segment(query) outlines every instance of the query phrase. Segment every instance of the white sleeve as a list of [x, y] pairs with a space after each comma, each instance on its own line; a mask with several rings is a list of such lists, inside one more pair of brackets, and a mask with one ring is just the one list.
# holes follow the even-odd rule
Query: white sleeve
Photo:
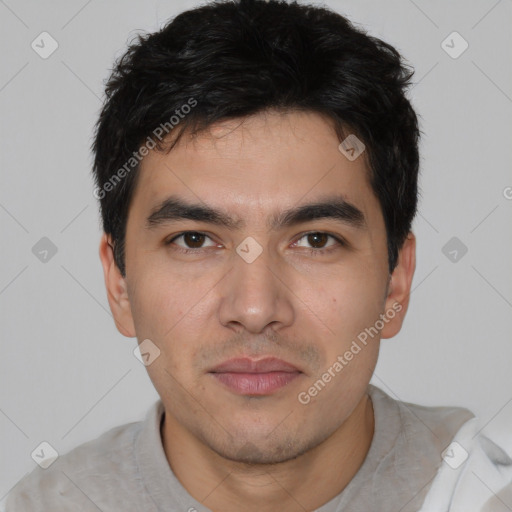
[[443, 453], [443, 462], [435, 477], [419, 512], [510, 512], [512, 508], [512, 460], [506, 452], [491, 440], [479, 432], [479, 418], [472, 418], [461, 427], [454, 437], [451, 444]]

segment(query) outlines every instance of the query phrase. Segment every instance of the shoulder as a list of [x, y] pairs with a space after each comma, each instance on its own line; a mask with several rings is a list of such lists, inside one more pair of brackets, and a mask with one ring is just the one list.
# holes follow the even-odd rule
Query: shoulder
[[[388, 416], [399, 416], [400, 433], [393, 443], [400, 447], [400, 451], [413, 455], [418, 466], [424, 467], [429, 464], [436, 470], [421, 508], [419, 512], [431, 512], [448, 511], [503, 512], [512, 510], [512, 459], [509, 453], [488, 436], [482, 433], [485, 424], [468, 409], [460, 407], [429, 407], [393, 399], [379, 388], [372, 386], [369, 390], [372, 400], [380, 411], [386, 410]], [[406, 474], [410, 476], [414, 467], [408, 464]]]
[[463, 407], [447, 406], [427, 406], [401, 401], [393, 398], [378, 387], [370, 385], [369, 392], [373, 403], [381, 410], [386, 409], [390, 414], [397, 415], [400, 423], [400, 431], [404, 441], [424, 448], [427, 444], [438, 454], [445, 450], [461, 427], [475, 416], [471, 411]]
[[[370, 449], [370, 455], [379, 460], [375, 474], [380, 482], [380, 488], [392, 486], [395, 502], [403, 504], [403, 510], [418, 510], [426, 495], [430, 485], [442, 463], [443, 454], [460, 428], [475, 416], [468, 410], [460, 407], [429, 407], [402, 401], [397, 397], [393, 398], [380, 388], [371, 385], [368, 390], [374, 409], [375, 427], [374, 440]], [[380, 496], [375, 496], [376, 504]]]
[[105, 495], [114, 490], [118, 500], [122, 495], [120, 486], [134, 493], [133, 487], [138, 485], [133, 446], [137, 436], [141, 429], [143, 422], [134, 422], [115, 427], [97, 438], [82, 444], [65, 454], [60, 456], [46, 469], [38, 467], [19, 481], [9, 494], [6, 503], [6, 512], [20, 511], [67, 510], [97, 510], [108, 504]]

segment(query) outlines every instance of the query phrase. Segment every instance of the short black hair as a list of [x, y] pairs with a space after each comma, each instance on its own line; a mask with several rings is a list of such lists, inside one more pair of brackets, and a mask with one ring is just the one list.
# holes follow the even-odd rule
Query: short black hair
[[[99, 199], [104, 232], [111, 236], [114, 246], [114, 257], [121, 274], [125, 276], [125, 239], [128, 211], [136, 184], [143, 147], [170, 152], [185, 131], [194, 135], [222, 119], [241, 118], [269, 110], [314, 112], [330, 118], [340, 142], [347, 133], [353, 133], [365, 144], [370, 184], [381, 206], [386, 228], [390, 273], [396, 267], [399, 251], [408, 235], [417, 208], [419, 156], [418, 146], [419, 132], [417, 116], [405, 95], [414, 72], [394, 47], [369, 34], [329, 8], [277, 0], [220, 0], [180, 13], [157, 32], [136, 36], [124, 54], [115, 63], [105, 89], [105, 99], [96, 127], [92, 150], [94, 154], [93, 172], [96, 184], [94, 195]], [[164, 137], [173, 130], [172, 144], [163, 144], [171, 137]]]

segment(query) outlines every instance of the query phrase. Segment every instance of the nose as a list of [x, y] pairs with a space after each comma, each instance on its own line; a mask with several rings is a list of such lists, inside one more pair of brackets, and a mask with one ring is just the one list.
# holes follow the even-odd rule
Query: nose
[[271, 325], [274, 330], [291, 325], [294, 318], [294, 311], [292, 301], [293, 294], [285, 281], [286, 277], [278, 270], [276, 262], [272, 262], [267, 251], [263, 251], [254, 261], [249, 263], [237, 255], [234, 256], [233, 268], [219, 284], [220, 288], [221, 300], [219, 308], [219, 319], [222, 325], [233, 328], [242, 326], [251, 333], [261, 333]]

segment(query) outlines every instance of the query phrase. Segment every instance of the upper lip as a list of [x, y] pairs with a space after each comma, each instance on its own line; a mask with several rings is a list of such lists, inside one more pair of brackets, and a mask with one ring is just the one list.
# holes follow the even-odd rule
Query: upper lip
[[258, 360], [254, 360], [248, 357], [241, 357], [228, 360], [220, 364], [211, 370], [209, 371], [212, 373], [264, 373], [281, 371], [279, 372], [299, 372], [300, 370], [290, 363], [274, 357], [268, 357]]

